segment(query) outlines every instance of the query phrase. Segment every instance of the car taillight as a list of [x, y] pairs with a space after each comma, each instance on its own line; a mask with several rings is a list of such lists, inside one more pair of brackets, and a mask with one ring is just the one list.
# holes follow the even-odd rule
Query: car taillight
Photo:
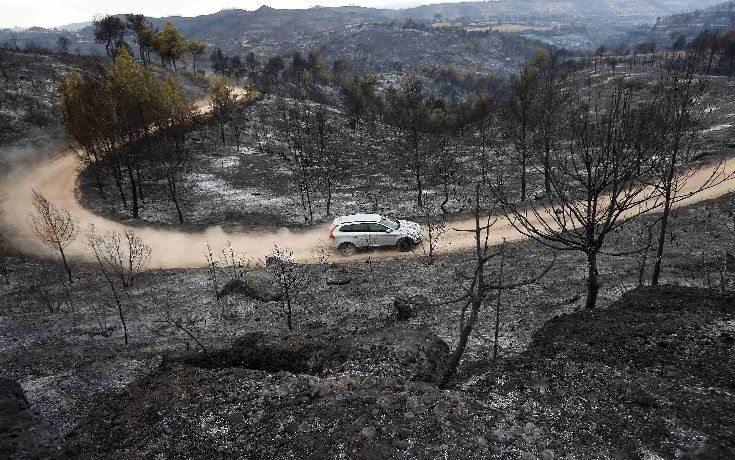
[[336, 228], [336, 226], [332, 226], [330, 229], [329, 236], [330, 240], [334, 240], [334, 231]]

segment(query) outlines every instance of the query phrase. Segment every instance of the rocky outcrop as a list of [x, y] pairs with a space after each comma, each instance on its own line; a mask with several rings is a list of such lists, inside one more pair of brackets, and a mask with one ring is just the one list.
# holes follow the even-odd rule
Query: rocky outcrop
[[[514, 395], [530, 407], [544, 407], [544, 415], [533, 419], [552, 439], [565, 440], [551, 447], [554, 452], [587, 458], [599, 456], [601, 446], [606, 446], [607, 456], [615, 458], [641, 458], [641, 452], [654, 452], [660, 458], [735, 458], [735, 400], [732, 396], [735, 386], [735, 294], [675, 286], [642, 287], [627, 293], [607, 309], [583, 310], [553, 318], [534, 334], [534, 341], [522, 355], [490, 368], [475, 386], [476, 395], [495, 390], [503, 397]], [[589, 436], [586, 432], [590, 426], [606, 427]], [[697, 432], [697, 439], [682, 434]], [[507, 445], [514, 441], [500, 439]]]
[[239, 337], [230, 349], [204, 357], [186, 359], [191, 364], [214, 368], [239, 367], [270, 372], [284, 371], [317, 375], [326, 375], [347, 370], [381, 374], [395, 378], [434, 382], [438, 376], [449, 351], [448, 345], [431, 333], [417, 329], [403, 329], [383, 328], [353, 331], [324, 327], [315, 327], [279, 333], [275, 332], [253, 332]]
[[15, 459], [35, 458], [48, 456], [55, 436], [50, 427], [41, 417], [32, 410], [20, 385], [16, 381], [0, 377], [0, 458]]
[[277, 301], [281, 299], [282, 293], [274, 276], [266, 270], [257, 270], [244, 273], [241, 277], [232, 280], [225, 284], [218, 294], [221, 298], [229, 295], [238, 294], [260, 301]]
[[[431, 333], [414, 328], [378, 328], [356, 331], [314, 326], [309, 329], [278, 333], [256, 332], [240, 336], [229, 350], [212, 354], [211, 359], [191, 358], [168, 360], [155, 373], [136, 382], [126, 394], [101, 400], [82, 425], [66, 439], [64, 455], [71, 457], [127, 458], [136, 456], [155, 457], [230, 458], [246, 455], [256, 458], [333, 458], [347, 453], [349, 458], [393, 458], [410, 448], [410, 456], [422, 458], [433, 456], [438, 452], [436, 442], [449, 424], [464, 419], [472, 410], [485, 410], [470, 400], [456, 408], [458, 401], [429, 382], [434, 379], [449, 351], [448, 346]], [[457, 425], [464, 433], [471, 424]]]

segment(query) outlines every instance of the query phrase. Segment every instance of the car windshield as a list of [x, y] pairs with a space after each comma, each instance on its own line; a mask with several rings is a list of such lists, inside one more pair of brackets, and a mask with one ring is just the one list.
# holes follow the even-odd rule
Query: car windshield
[[400, 228], [400, 223], [396, 221], [392, 221], [392, 220], [386, 218], [382, 218], [380, 223], [385, 226], [387, 227], [391, 230], [395, 230], [399, 228]]

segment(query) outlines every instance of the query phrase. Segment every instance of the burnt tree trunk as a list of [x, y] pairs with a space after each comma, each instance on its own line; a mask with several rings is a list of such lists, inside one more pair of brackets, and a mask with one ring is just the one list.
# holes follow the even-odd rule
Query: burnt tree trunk
[[130, 188], [132, 196], [131, 195], [132, 203], [132, 218], [139, 218], [139, 207], [137, 190], [137, 186], [133, 170], [128, 164], [127, 166], [128, 178], [130, 182]]
[[595, 308], [599, 290], [599, 274], [597, 264], [597, 251], [591, 251], [587, 253], [588, 263], [587, 297], [586, 300], [585, 308], [589, 309], [593, 309]]
[[60, 253], [64, 267], [67, 273], [68, 277], [70, 283], [73, 283], [72, 272], [67, 260], [63, 247], [59, 244], [58, 248], [59, 248]]

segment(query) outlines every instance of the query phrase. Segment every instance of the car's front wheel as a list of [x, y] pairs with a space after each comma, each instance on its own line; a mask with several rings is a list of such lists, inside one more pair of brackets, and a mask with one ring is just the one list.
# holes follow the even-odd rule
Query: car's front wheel
[[411, 240], [407, 238], [402, 238], [404, 239], [399, 240], [397, 247], [402, 252], [408, 252], [412, 250], [414, 246], [414, 242]]
[[356, 251], [356, 247], [354, 244], [350, 243], [342, 243], [338, 248], [342, 256], [348, 257], [354, 255]]

